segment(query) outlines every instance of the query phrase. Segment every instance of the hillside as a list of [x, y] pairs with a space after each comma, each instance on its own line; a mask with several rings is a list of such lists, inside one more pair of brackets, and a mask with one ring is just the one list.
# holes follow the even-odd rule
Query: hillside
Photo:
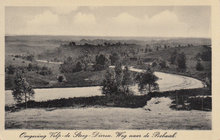
[[[80, 86], [85, 86], [100, 85], [106, 69], [95, 70], [94, 66], [97, 62], [97, 56], [102, 55], [106, 58], [106, 65], [113, 65], [114, 62], [119, 60], [124, 64], [141, 68], [146, 68], [147, 64], [155, 62], [158, 64], [153, 68], [157, 71], [164, 71], [164, 72], [181, 74], [197, 78], [202, 80], [211, 79], [211, 40], [202, 38], [129, 38], [99, 37], [101, 38], [93, 37], [85, 37], [59, 36], [6, 36], [5, 58], [6, 78], [5, 76], [6, 89], [11, 89], [13, 86], [13, 81], [15, 74], [15, 70], [18, 69], [22, 70], [28, 82], [34, 87], [47, 87]], [[171, 56], [174, 51], [180, 53], [184, 53], [186, 57], [186, 71], [181, 71], [177, 68], [177, 64], [171, 64]], [[73, 69], [78, 61], [88, 67], [83, 69], [85, 70], [76, 71], [69, 73], [61, 73], [61, 67], [62, 65], [54, 63], [48, 63], [48, 61], [63, 63], [68, 62], [70, 59], [72, 64], [68, 64], [69, 69]], [[56, 77], [60, 75], [65, 75], [67, 82], [65, 83], [59, 83]], [[199, 60], [203, 66], [203, 70], [199, 71], [196, 69], [196, 65]], [[204, 55], [207, 56], [205, 61], [203, 59]], [[43, 60], [47, 62], [40, 62], [37, 60]], [[12, 70], [11, 74], [9, 70]]]

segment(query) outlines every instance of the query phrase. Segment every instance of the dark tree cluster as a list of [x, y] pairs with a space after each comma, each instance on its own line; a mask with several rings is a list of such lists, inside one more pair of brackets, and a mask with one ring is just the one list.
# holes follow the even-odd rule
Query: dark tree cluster
[[102, 54], [98, 55], [96, 55], [95, 60], [95, 65], [93, 67], [95, 71], [98, 71], [103, 70], [107, 68], [109, 64], [109, 60]]
[[115, 53], [111, 54], [109, 58], [111, 62], [111, 65], [115, 65], [115, 63], [117, 63], [120, 59], [120, 57], [118, 53], [114, 52]]
[[211, 61], [211, 49], [208, 50], [201, 53], [198, 53], [196, 57], [198, 58], [196, 59], [200, 59], [204, 61]]
[[157, 90], [159, 89], [159, 85], [156, 83], [158, 79], [158, 78], [150, 68], [146, 68], [148, 69], [144, 72], [137, 75], [136, 80], [138, 83], [139, 90], [142, 92], [146, 91], [148, 92], [152, 92], [152, 90]]
[[187, 69], [186, 68], [186, 56], [184, 52], [180, 53], [176, 52], [178, 51], [176, 49], [171, 55], [170, 59], [170, 63], [173, 64], [177, 65], [178, 69], [183, 70]]
[[37, 73], [44, 76], [47, 75], [51, 75], [52, 74], [52, 70], [49, 68], [45, 66], [42, 67], [36, 64], [29, 63], [26, 69], [29, 71], [36, 71], [36, 73]]
[[196, 65], [196, 70], [199, 71], [203, 71], [204, 69], [204, 68], [200, 61], [198, 61]]
[[177, 65], [179, 69], [184, 70], [186, 69], [186, 57], [184, 53], [183, 52], [179, 54], [177, 58]]
[[9, 74], [13, 75], [15, 73], [16, 69], [17, 68], [12, 65], [10, 65], [6, 67], [5, 70], [6, 73]]
[[106, 95], [117, 95], [121, 93], [126, 95], [131, 94], [129, 87], [133, 82], [132, 77], [132, 75], [129, 70], [127, 66], [124, 67], [124, 69], [122, 69], [122, 65], [119, 63], [117, 63], [114, 69], [115, 70], [112, 70], [108, 69], [105, 75], [105, 77], [102, 83], [103, 87], [102, 88], [102, 93]]
[[36, 64], [29, 63], [28, 66], [16, 66], [10, 65], [6, 67], [5, 71], [7, 74], [11, 74], [12, 75], [17, 71], [22, 71], [20, 72], [24, 73], [28, 71], [34, 71], [39, 74], [42, 75], [50, 75], [52, 74], [52, 70], [49, 68], [45, 66], [42, 67]]
[[30, 61], [34, 61], [35, 59], [34, 60], [34, 55], [30, 54], [30, 55], [25, 56], [27, 55], [14, 55], [15, 58], [20, 58]]
[[64, 63], [60, 65], [60, 72], [63, 73], [72, 73], [82, 71], [82, 70], [86, 70], [87, 66], [87, 62], [83, 62], [85, 61], [81, 59], [83, 58], [79, 59], [81, 58], [76, 59], [79, 61], [74, 61], [76, 60], [71, 57], [68, 57], [64, 62]]

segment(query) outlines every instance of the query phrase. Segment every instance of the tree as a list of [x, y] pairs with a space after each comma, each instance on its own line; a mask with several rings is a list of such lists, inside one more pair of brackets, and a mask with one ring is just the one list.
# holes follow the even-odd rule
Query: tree
[[29, 61], [33, 61], [34, 59], [34, 55], [29, 55], [25, 58]]
[[121, 87], [122, 80], [123, 76], [123, 73], [121, 72], [123, 72], [121, 63], [116, 63], [115, 68], [115, 78], [118, 89], [122, 88]]
[[177, 56], [177, 50], [173, 51], [175, 52], [172, 52], [170, 59], [171, 64], [175, 64]]
[[105, 65], [107, 60], [104, 55], [100, 54], [102, 55], [97, 55], [96, 58], [96, 64]]
[[82, 55], [77, 58], [77, 61], [78, 59], [81, 64], [81, 66], [82, 70], [87, 71], [88, 69], [88, 65], [91, 61], [91, 57], [87, 54], [89, 54], [89, 51], [85, 50], [83, 52], [82, 50]]
[[96, 64], [94, 66], [95, 70], [101, 70], [106, 68], [108, 64], [108, 59], [102, 54], [100, 55], [96, 55]]
[[67, 57], [64, 61], [64, 63], [60, 65], [60, 69], [59, 67], [61, 73], [70, 73], [74, 72], [75, 68], [75, 63], [73, 62], [75, 62], [72, 57]]
[[60, 76], [57, 77], [58, 82], [61, 82], [59, 83], [63, 82], [64, 78], [61, 74]]
[[69, 46], [75, 46], [77, 44], [74, 42], [69, 42]]
[[59, 83], [66, 82], [67, 82], [65, 75], [61, 74], [60, 73], [57, 77], [57, 79]]
[[33, 69], [33, 65], [30, 63], [29, 63], [27, 68], [29, 72], [30, 71]]
[[148, 51], [148, 48], [145, 48], [145, 53], [149, 52]]
[[119, 61], [120, 57], [119, 57], [118, 53], [113, 53], [112, 56], [111, 54], [109, 58], [111, 62], [111, 65], [115, 65], [116, 62]]
[[104, 79], [102, 83], [103, 87], [102, 85], [102, 93], [106, 95], [111, 95], [117, 93], [118, 90], [115, 78], [114, 77], [114, 73], [113, 73], [109, 70], [108, 69], [105, 75]]
[[177, 58], [177, 64], [179, 69], [185, 70], [186, 68], [186, 59], [185, 52], [184, 54], [183, 52], [179, 54]]
[[26, 106], [27, 109], [27, 101], [31, 99], [32, 98], [33, 98], [35, 92], [34, 91], [27, 81], [23, 77], [20, 72], [17, 72], [16, 74], [15, 81], [14, 79], [15, 86], [13, 90], [12, 94], [17, 103], [21, 103], [23, 101], [25, 102]]
[[158, 77], [154, 75], [154, 73], [149, 67], [144, 73], [140, 73], [136, 78], [136, 79], [138, 82], [138, 86], [140, 91], [148, 90], [148, 92], [152, 92], [150, 91], [155, 90], [159, 89], [159, 85], [155, 82], [158, 80]]
[[123, 71], [123, 75], [122, 82], [123, 92], [125, 93], [129, 93], [129, 85], [132, 84], [132, 79], [131, 74], [128, 68], [128, 66], [125, 66], [124, 70]]
[[211, 49], [209, 49], [205, 51], [201, 54], [201, 59], [204, 61], [211, 61]]
[[155, 61], [152, 63], [152, 67], [156, 67], [158, 65], [156, 61]]
[[130, 93], [129, 89], [129, 85], [133, 82], [132, 81], [131, 75], [127, 66], [126, 65], [123, 71], [122, 68], [121, 63], [117, 63], [115, 67], [114, 71], [107, 70], [105, 77], [102, 84], [103, 85], [102, 89], [102, 93], [106, 95], [113, 95], [122, 94], [120, 93], [126, 94]]
[[75, 67], [75, 71], [77, 72], [82, 71], [82, 66], [81, 62], [77, 62], [77, 63]]
[[198, 61], [196, 65], [196, 70], [199, 71], [203, 71], [204, 69], [204, 68], [200, 61]]
[[161, 68], [167, 68], [168, 66], [167, 67], [167, 62], [165, 60], [161, 60], [159, 64]]
[[14, 74], [16, 69], [14, 66], [10, 65], [6, 68], [6, 72], [9, 74]]

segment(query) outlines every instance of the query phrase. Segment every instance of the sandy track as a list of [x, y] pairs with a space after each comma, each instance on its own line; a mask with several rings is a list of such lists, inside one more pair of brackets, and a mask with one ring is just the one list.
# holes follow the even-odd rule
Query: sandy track
[[[43, 101], [57, 99], [64, 98], [79, 97], [98, 96], [102, 96], [101, 89], [101, 87], [97, 86], [93, 86], [95, 87], [85, 87], [65, 88], [55, 88], [39, 89], [35, 89], [35, 101]], [[160, 91], [169, 91], [173, 90], [186, 89], [199, 88], [203, 87], [203, 83], [200, 81], [196, 79], [189, 77], [173, 74], [164, 73], [160, 72], [155, 72], [155, 75], [159, 77], [159, 79], [157, 82], [159, 85]], [[15, 103], [12, 95], [10, 90], [6, 90], [6, 104], [11, 104]], [[135, 94], [141, 94], [138, 90], [138, 86], [136, 85], [131, 87]], [[139, 72], [143, 72], [143, 70], [130, 67], [129, 69], [132, 71]]]

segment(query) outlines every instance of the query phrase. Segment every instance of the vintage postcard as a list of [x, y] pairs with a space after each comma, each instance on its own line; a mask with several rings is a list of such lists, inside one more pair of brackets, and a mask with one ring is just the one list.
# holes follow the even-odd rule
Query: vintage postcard
[[112, 139], [119, 140], [136, 139], [140, 140], [151, 139], [177, 139], [220, 140], [219, 129], [219, 115], [218, 75], [218, 70], [219, 20], [220, 6], [219, 1], [194, 1], [188, 2], [180, 1], [175, 3], [160, 1], [142, 1], [138, 2], [130, 1], [126, 2], [114, 1], [103, 2], [97, 1], [66, 2], [52, 1], [25, 1], [20, 2], [16, 1], [1, 2], [1, 44], [1, 81], [0, 140], [61, 140]]

